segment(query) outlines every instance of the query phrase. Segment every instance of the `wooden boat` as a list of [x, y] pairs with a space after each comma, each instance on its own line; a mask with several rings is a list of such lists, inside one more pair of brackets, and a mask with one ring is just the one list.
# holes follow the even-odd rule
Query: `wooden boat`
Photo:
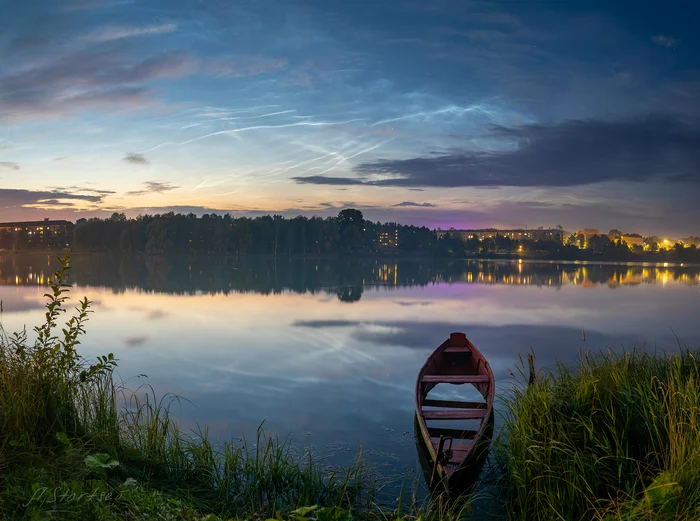
[[[494, 377], [487, 361], [463, 333], [452, 333], [449, 338], [433, 352], [420, 371], [417, 379], [415, 396], [416, 424], [429, 457], [431, 468], [429, 483], [431, 489], [437, 483], [441, 483], [450, 491], [463, 484], [465, 475], [473, 476], [473, 470], [479, 467], [488, 451], [493, 428]], [[475, 395], [481, 397], [475, 401], [434, 399], [427, 396], [438, 384], [469, 385], [476, 389]], [[432, 425], [436, 420], [444, 424], [438, 426]]]

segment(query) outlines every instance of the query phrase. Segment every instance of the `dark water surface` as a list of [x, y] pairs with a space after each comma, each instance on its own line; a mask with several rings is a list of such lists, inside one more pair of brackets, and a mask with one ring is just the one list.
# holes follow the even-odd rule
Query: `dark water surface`
[[[419, 469], [413, 435], [413, 395], [416, 375], [429, 353], [453, 331], [464, 331], [490, 362], [501, 392], [513, 382], [508, 369], [514, 369], [520, 355], [534, 347], [540, 365], [551, 365], [554, 360], [575, 361], [580, 348], [613, 348], [678, 349], [678, 338], [684, 345], [700, 346], [700, 269], [691, 267], [465, 261], [454, 262], [365, 260], [349, 261], [259, 258], [237, 259], [197, 259], [144, 257], [74, 256], [73, 298], [86, 296], [95, 302], [82, 350], [88, 357], [111, 352], [119, 359], [119, 375], [124, 379], [143, 373], [149, 377], [133, 380], [134, 386], [148, 381], [159, 394], [178, 393], [194, 403], [182, 405], [182, 422], [188, 427], [206, 423], [212, 437], [252, 437], [262, 420], [271, 431], [345, 463], [361, 444], [365, 456], [388, 477], [410, 476]], [[8, 332], [42, 321], [46, 277], [56, 267], [50, 256], [16, 256], [0, 254], [0, 298], [3, 304], [2, 324]]]

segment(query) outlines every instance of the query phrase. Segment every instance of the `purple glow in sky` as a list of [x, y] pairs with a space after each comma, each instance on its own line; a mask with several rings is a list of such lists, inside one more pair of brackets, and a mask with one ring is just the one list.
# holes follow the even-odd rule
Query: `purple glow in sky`
[[361, 209], [368, 218], [444, 227], [528, 227], [561, 225], [570, 230], [586, 227], [675, 236], [698, 234], [700, 183], [700, 37], [694, 27], [700, 11], [695, 3], [619, 2], [520, 2], [387, 0], [378, 2], [302, 0], [225, 1], [221, 0], [82, 0], [17, 2], [0, 1], [0, 219], [76, 218], [124, 211], [128, 215], [172, 211], [333, 215], [346, 206]]

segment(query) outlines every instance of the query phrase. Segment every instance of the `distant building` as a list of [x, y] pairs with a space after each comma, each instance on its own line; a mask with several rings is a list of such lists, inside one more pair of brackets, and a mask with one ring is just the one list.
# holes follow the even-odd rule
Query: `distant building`
[[575, 233], [577, 234], [575, 235], [582, 235], [584, 236], [584, 240], [587, 242], [590, 236], [595, 235], [599, 235], [599, 230], [597, 229], [584, 229]]
[[42, 221], [32, 221], [8, 222], [0, 223], [0, 248], [7, 249], [35, 244], [46, 244], [50, 242], [61, 241], [61, 244], [71, 236], [74, 225], [72, 222], [65, 220], [52, 220], [47, 218]]
[[628, 246], [633, 246], [637, 245], [642, 246], [644, 245], [644, 238], [637, 234], [629, 234], [625, 235], [621, 235], [620, 239], [625, 242], [626, 242]]
[[470, 239], [477, 238], [481, 240], [492, 238], [496, 238], [498, 236], [507, 237], [513, 240], [551, 241], [562, 243], [564, 236], [564, 231], [558, 228], [548, 229], [541, 227], [535, 229], [486, 229], [456, 230], [452, 228], [449, 230], [436, 230], [437, 237], [440, 239], [446, 236], [465, 242]]
[[686, 246], [692, 246], [690, 245], [700, 246], [700, 237], [689, 236], [684, 238], [679, 239], [680, 242]]
[[72, 222], [65, 220], [52, 220], [46, 218], [42, 221], [33, 221], [11, 222], [0, 223], [0, 232], [18, 232], [23, 231], [32, 234], [43, 235], [47, 233], [54, 235], [65, 235], [72, 230], [74, 226]]
[[379, 247], [389, 249], [398, 247], [398, 229], [395, 229], [391, 231], [382, 231], [379, 233], [378, 244]]
[[628, 234], [624, 234], [617, 230], [610, 230], [607, 236], [613, 242], [620, 240], [626, 242], [628, 246], [636, 246], [634, 245], [644, 246], [644, 239], [641, 235], [634, 233]]

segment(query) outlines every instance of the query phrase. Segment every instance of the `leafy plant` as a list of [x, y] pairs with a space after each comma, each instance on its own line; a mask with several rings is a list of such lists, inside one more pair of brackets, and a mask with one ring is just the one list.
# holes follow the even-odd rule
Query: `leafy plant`
[[105, 477], [107, 470], [112, 470], [119, 466], [119, 462], [113, 459], [109, 454], [103, 453], [97, 453], [85, 457], [85, 465], [92, 471]]

